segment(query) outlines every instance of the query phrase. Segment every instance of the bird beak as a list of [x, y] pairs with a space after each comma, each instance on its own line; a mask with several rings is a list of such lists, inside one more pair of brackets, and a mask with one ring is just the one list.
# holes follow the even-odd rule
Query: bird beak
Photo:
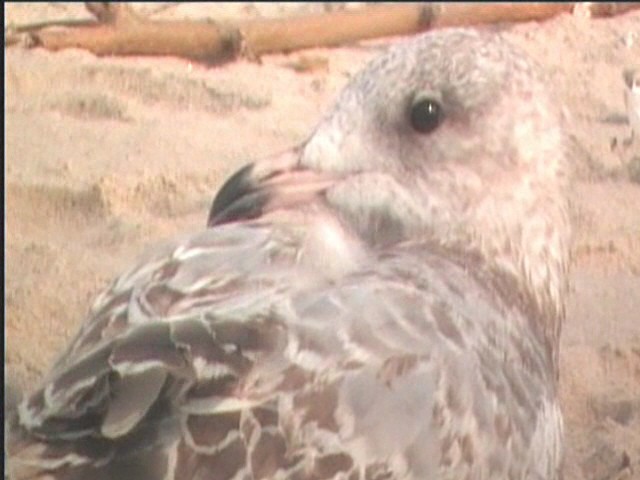
[[226, 223], [257, 218], [269, 212], [307, 203], [315, 199], [334, 183], [336, 177], [306, 168], [300, 164], [302, 148], [298, 147], [258, 162], [249, 164], [237, 171], [224, 183], [215, 196], [208, 218], [208, 227]]

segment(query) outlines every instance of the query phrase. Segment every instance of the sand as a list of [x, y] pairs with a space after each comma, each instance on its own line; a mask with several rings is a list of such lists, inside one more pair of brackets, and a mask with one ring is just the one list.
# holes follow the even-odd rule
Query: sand
[[[79, 325], [96, 293], [149, 247], [182, 232], [203, 229], [212, 197], [223, 178], [245, 163], [301, 142], [350, 76], [382, 47], [393, 39], [334, 49], [321, 49], [263, 57], [261, 63], [242, 61], [212, 68], [175, 58], [99, 58], [78, 49], [52, 53], [39, 49], [5, 49], [6, 267], [6, 361], [8, 373], [24, 389], [32, 388]], [[571, 294], [561, 348], [561, 396], [566, 422], [566, 479], [640, 479], [640, 141], [624, 146], [630, 134], [624, 104], [622, 70], [640, 64], [640, 11], [608, 19], [592, 19], [566, 14], [545, 22], [497, 27], [546, 66], [566, 105], [572, 162], [578, 179], [571, 194], [575, 232]], [[291, 15], [325, 9], [325, 4], [166, 4], [138, 5], [137, 9], [156, 18], [238, 18]], [[81, 3], [6, 4], [5, 24], [90, 17]], [[309, 71], [296, 71], [301, 64], [314, 65]]]

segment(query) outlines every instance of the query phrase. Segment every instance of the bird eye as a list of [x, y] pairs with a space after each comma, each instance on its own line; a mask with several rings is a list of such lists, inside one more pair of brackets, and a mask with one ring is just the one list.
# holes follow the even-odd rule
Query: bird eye
[[412, 127], [417, 131], [421, 133], [429, 133], [439, 126], [443, 118], [443, 113], [440, 105], [436, 100], [429, 98], [420, 98], [412, 104], [410, 112], [410, 119]]

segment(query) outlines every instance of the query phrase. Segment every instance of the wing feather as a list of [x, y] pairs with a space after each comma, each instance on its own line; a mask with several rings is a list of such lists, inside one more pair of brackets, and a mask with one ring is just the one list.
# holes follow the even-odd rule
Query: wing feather
[[[401, 478], [410, 471], [417, 478], [437, 477], [443, 467], [462, 476], [469, 474], [473, 462], [482, 462], [500, 476], [537, 468], [531, 443], [540, 436], [532, 419], [545, 414], [554, 403], [552, 364], [542, 336], [531, 331], [531, 323], [518, 296], [505, 298], [501, 293], [501, 280], [487, 274], [480, 260], [441, 254], [427, 245], [407, 245], [380, 256], [369, 267], [336, 281], [297, 282], [315, 274], [296, 262], [295, 248], [276, 255], [278, 234], [256, 227], [241, 226], [213, 230], [163, 253], [141, 272], [129, 272], [127, 281], [116, 281], [94, 307], [87, 324], [44, 386], [21, 406], [19, 421], [23, 432], [56, 442], [36, 451], [31, 444], [13, 443], [15, 478], [33, 478], [33, 455], [40, 457], [39, 473], [54, 472], [56, 479], [83, 478], [79, 474], [115, 478], [127, 471], [146, 478], [196, 478], [210, 471], [219, 472], [213, 478], [319, 478]], [[238, 262], [220, 262], [223, 256], [237, 256]], [[529, 458], [529, 463], [510, 463], [510, 458]]]

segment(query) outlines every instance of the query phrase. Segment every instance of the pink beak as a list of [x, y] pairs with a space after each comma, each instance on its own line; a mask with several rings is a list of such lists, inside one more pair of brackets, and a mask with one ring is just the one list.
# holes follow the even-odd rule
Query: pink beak
[[207, 225], [210, 227], [226, 223], [254, 219], [274, 210], [290, 208], [313, 201], [325, 192], [335, 181], [336, 177], [309, 169], [299, 164], [301, 148], [297, 147], [258, 162], [249, 164], [236, 171], [222, 186], [217, 192], [210, 210]]

